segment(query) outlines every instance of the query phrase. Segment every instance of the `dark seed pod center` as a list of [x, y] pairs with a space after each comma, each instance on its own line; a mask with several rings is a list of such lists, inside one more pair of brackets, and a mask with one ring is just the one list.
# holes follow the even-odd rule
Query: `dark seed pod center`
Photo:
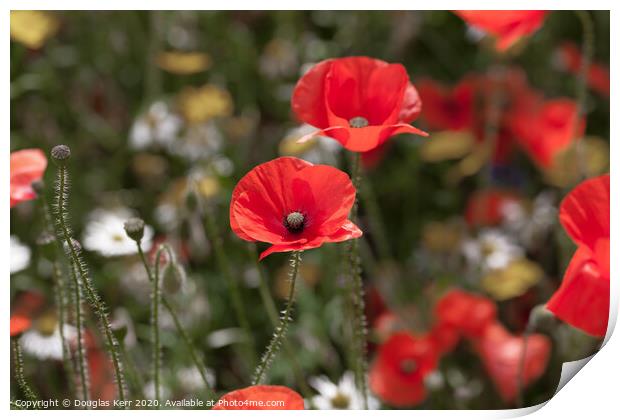
[[415, 371], [417, 367], [417, 363], [412, 359], [404, 359], [400, 364], [400, 368], [402, 372], [406, 374], [410, 374], [414, 372]]
[[353, 118], [349, 120], [349, 123], [352, 128], [363, 128], [368, 126], [369, 124], [368, 120], [363, 117], [359, 116]]
[[298, 233], [304, 230], [305, 222], [305, 218], [303, 214], [297, 211], [295, 211], [287, 215], [284, 219], [284, 225], [288, 230], [289, 232], [294, 233]]

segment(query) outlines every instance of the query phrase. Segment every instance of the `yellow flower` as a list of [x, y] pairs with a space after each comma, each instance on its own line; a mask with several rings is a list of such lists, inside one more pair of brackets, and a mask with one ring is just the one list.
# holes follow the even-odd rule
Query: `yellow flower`
[[231, 116], [233, 109], [233, 105], [231, 96], [229, 92], [214, 85], [207, 84], [201, 87], [187, 87], [179, 94], [178, 101], [179, 110], [181, 114], [189, 124], [196, 124], [208, 121], [213, 118]]
[[159, 67], [164, 70], [171, 73], [183, 75], [187, 75], [201, 72], [207, 70], [211, 65], [211, 58], [207, 53], [197, 52], [165, 51], [158, 54], [156, 61]]
[[487, 273], [482, 279], [480, 287], [497, 300], [505, 300], [522, 295], [531, 287], [538, 283], [545, 274], [539, 265], [527, 259], [518, 259], [508, 264], [504, 269], [493, 270]]
[[12, 39], [31, 49], [38, 49], [42, 47], [46, 41], [56, 33], [59, 27], [59, 20], [51, 13], [43, 11], [35, 11], [17, 10], [10, 12], [10, 35]]
[[[562, 152], [556, 159], [552, 167], [544, 173], [545, 179], [551, 185], [563, 188], [576, 184], [579, 180], [583, 170], [587, 179], [608, 172], [609, 169], [610, 157], [609, 143], [598, 137], [591, 136], [583, 139], [581, 143]], [[581, 161], [579, 153], [583, 153], [583, 158]], [[578, 152], [578, 146], [582, 149]]]
[[453, 131], [446, 131], [435, 133], [428, 139], [423, 142], [420, 148], [420, 155], [423, 160], [429, 162], [439, 162], [447, 160], [463, 158], [472, 151], [475, 143], [473, 136], [469, 132]]
[[423, 226], [422, 237], [422, 243], [424, 247], [433, 252], [449, 252], [458, 248], [462, 238], [462, 232], [458, 225], [453, 222], [429, 222]]
[[196, 181], [197, 188], [198, 192], [203, 198], [208, 199], [215, 197], [219, 193], [220, 189], [220, 185], [219, 181], [216, 177], [208, 176], [204, 176]]

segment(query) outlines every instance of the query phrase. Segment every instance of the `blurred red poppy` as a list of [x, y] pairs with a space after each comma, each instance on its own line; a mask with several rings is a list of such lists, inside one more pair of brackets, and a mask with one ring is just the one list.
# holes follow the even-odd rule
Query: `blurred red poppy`
[[425, 79], [417, 84], [419, 94], [424, 104], [424, 109], [422, 115], [430, 128], [436, 130], [447, 130], [456, 131], [472, 129], [474, 122], [475, 86], [472, 78], [465, 78], [452, 88], [443, 85], [430, 79]]
[[[608, 66], [595, 62], [590, 64], [587, 76], [587, 82], [590, 88], [603, 97], [609, 97], [610, 93], [610, 75]], [[558, 56], [561, 67], [570, 73], [576, 75], [580, 72], [582, 63], [582, 57], [578, 47], [574, 43], [566, 42], [558, 49]]]
[[442, 354], [451, 352], [457, 345], [461, 337], [458, 329], [450, 324], [440, 323], [436, 323], [429, 332], [428, 337], [433, 343], [438, 352]]
[[508, 190], [493, 188], [476, 191], [470, 195], [467, 202], [465, 212], [465, 219], [470, 226], [493, 226], [501, 223], [503, 219], [503, 209], [505, 205], [512, 203], [518, 203], [521, 199], [516, 193]]
[[438, 355], [431, 340], [426, 337], [418, 337], [406, 332], [400, 332], [393, 335], [378, 348], [377, 356], [370, 369], [369, 376], [369, 385], [371, 390], [384, 401], [396, 407], [405, 407], [417, 405], [425, 399], [426, 393], [424, 378], [437, 367]]
[[10, 158], [10, 208], [21, 202], [34, 199], [36, 195], [31, 185], [33, 182], [41, 179], [47, 166], [47, 158], [41, 149], [24, 149], [18, 151], [12, 152]]
[[435, 304], [435, 315], [438, 325], [442, 328], [453, 328], [468, 338], [475, 338], [481, 336], [488, 325], [495, 321], [497, 313], [497, 307], [493, 301], [485, 297], [473, 294], [460, 290], [455, 289], [450, 291], [443, 295], [441, 299]]
[[365, 57], [348, 57], [322, 61], [315, 65], [298, 81], [293, 93], [291, 101], [293, 111], [298, 119], [320, 129], [316, 132], [302, 138], [301, 142], [321, 134], [338, 140], [346, 148], [355, 152], [365, 152], [373, 149], [382, 144], [392, 136], [403, 133], [410, 133], [424, 136], [428, 134], [408, 124], [416, 119], [422, 109], [422, 103], [414, 85], [410, 82], [406, 69], [400, 64], [390, 64], [381, 60]]
[[[500, 323], [494, 323], [486, 328], [483, 336], [476, 342], [475, 346], [488, 373], [505, 402], [511, 402], [515, 400], [518, 392], [520, 364], [525, 341], [523, 337], [511, 335]], [[544, 373], [549, 359], [551, 344], [548, 338], [540, 334], [532, 334], [528, 337], [522, 377], [524, 387], [534, 382]]]
[[557, 155], [567, 149], [584, 134], [585, 122], [583, 118], [578, 119], [578, 108], [576, 102], [570, 99], [562, 98], [542, 102], [537, 106], [522, 108], [522, 112], [517, 113], [513, 116], [512, 125], [514, 133], [523, 149], [533, 161], [543, 168], [548, 168], [552, 166]]
[[273, 245], [260, 255], [260, 260], [272, 253], [315, 248], [326, 242], [340, 242], [362, 236], [362, 231], [347, 218], [355, 199], [356, 191], [347, 174], [333, 167], [324, 165], [315, 165], [300, 159], [289, 157], [282, 157], [257, 166], [242, 178], [234, 189], [230, 207], [230, 221], [232, 230], [243, 240], [266, 242]]
[[561, 286], [547, 303], [547, 308], [564, 321], [594, 336], [603, 337], [607, 331], [610, 296], [610, 175], [603, 175], [583, 182], [570, 192], [561, 203], [559, 215], [560, 221], [571, 239], [577, 244], [578, 248], [565, 272]]
[[[86, 330], [84, 339], [86, 350], [86, 357], [89, 371], [91, 398], [106, 401], [113, 401], [116, 397], [117, 390], [115, 380], [113, 364], [107, 353], [97, 341], [95, 334], [90, 330]], [[77, 347], [77, 343], [73, 343], [73, 347]]]
[[494, 36], [497, 37], [496, 49], [501, 52], [506, 50], [512, 46], [523, 37], [530, 35], [537, 31], [542, 25], [548, 11], [530, 10], [460, 10], [454, 12], [469, 24]]
[[230, 392], [222, 396], [218, 402], [213, 408], [215, 410], [304, 410], [304, 400], [298, 393], [284, 386], [270, 385], [257, 385]]
[[25, 316], [21, 315], [12, 315], [10, 318], [10, 336], [13, 337], [18, 335], [24, 332], [29, 329], [32, 323], [31, 319]]

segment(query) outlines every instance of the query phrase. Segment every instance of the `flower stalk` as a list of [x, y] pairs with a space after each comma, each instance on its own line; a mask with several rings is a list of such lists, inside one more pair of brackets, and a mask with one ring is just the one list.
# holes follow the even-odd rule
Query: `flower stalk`
[[90, 386], [86, 356], [84, 345], [83, 301], [82, 290], [79, 277], [77, 273], [77, 269], [71, 263], [71, 276], [73, 283], [73, 287], [74, 297], [73, 301], [74, 305], [75, 320], [77, 333], [77, 359], [79, 379], [79, 385], [81, 392], [81, 398], [87, 402], [90, 398]]
[[[183, 340], [190, 354], [191, 358], [199, 372], [206, 390], [210, 398], [215, 398], [215, 393], [210, 384], [206, 375], [206, 367], [198, 355], [192, 340], [180, 321], [175, 309], [169, 301], [166, 296], [160, 294], [160, 303], [166, 308], [173, 320], [175, 327]], [[134, 238], [138, 248], [138, 252], [148, 277], [155, 290], [154, 283], [158, 282], [158, 277], [161, 252], [166, 252], [171, 262], [176, 260], [174, 253], [168, 244], [162, 244], [158, 250], [155, 262], [155, 270], [157, 274], [154, 275], [144, 253], [141, 245], [141, 241]], [[154, 360], [156, 349], [159, 354], [159, 343], [154, 344]], [[158, 393], [158, 384], [156, 384], [156, 396]], [[157, 330], [159, 326], [154, 326], [153, 331]], [[153, 366], [160, 366], [158, 361], [155, 365], [155, 361]], [[155, 321], [152, 318], [151, 322]]]
[[15, 368], [15, 377], [18, 385], [22, 391], [25, 397], [32, 402], [37, 401], [37, 396], [34, 392], [30, 387], [25, 378], [24, 374], [23, 363], [23, 359], [20, 346], [18, 337], [11, 337], [11, 342], [13, 351], [13, 355]]
[[301, 251], [295, 251], [291, 253], [289, 279], [289, 294], [285, 308], [282, 312], [279, 323], [270, 342], [257, 367], [252, 382], [253, 385], [261, 384], [265, 381], [266, 375], [287, 334], [289, 325], [292, 320], [293, 304], [295, 296], [295, 287], [301, 261]]
[[69, 190], [68, 183], [68, 172], [66, 164], [71, 154], [69, 147], [64, 145], [54, 146], [51, 154], [58, 167], [56, 185], [56, 222], [58, 229], [58, 234], [66, 248], [66, 254], [77, 273], [80, 280], [80, 285], [83, 290], [90, 305], [97, 316], [106, 341], [106, 346], [112, 360], [117, 388], [118, 398], [123, 401], [125, 400], [125, 388], [123, 371], [120, 356], [119, 345], [113, 333], [108, 314], [104, 303], [91, 283], [87, 268], [80, 255], [81, 249], [78, 242], [72, 238], [71, 229], [66, 219]]
[[[355, 374], [355, 382], [363, 397], [364, 409], [368, 409], [368, 395], [366, 378], [368, 369], [366, 358], [367, 326], [366, 324], [364, 294], [363, 283], [361, 275], [361, 261], [359, 255], [359, 239], [352, 239], [347, 245], [347, 259], [349, 266], [350, 285], [352, 292], [350, 296], [353, 313], [352, 321], [353, 341], [353, 370]], [[355, 153], [353, 159], [351, 170], [351, 178], [356, 191], [359, 191], [361, 183], [360, 167], [360, 163], [361, 158], [359, 153]], [[351, 210], [350, 219], [357, 224], [358, 212], [358, 201], [357, 196]]]

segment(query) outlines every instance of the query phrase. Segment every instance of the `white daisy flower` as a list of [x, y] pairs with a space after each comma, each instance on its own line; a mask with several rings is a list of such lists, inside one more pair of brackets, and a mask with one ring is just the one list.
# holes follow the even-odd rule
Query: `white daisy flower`
[[168, 147], [170, 153], [184, 158], [193, 162], [213, 157], [218, 154], [222, 147], [224, 141], [221, 133], [217, 126], [214, 122], [210, 121], [202, 124], [192, 125], [188, 127], [183, 137], [173, 144], [169, 144]]
[[503, 226], [510, 232], [519, 238], [520, 242], [529, 248], [535, 246], [538, 240], [549, 231], [556, 221], [557, 215], [557, 209], [555, 206], [555, 196], [553, 192], [546, 191], [537, 195], [532, 204], [531, 209], [527, 209], [522, 203], [515, 201], [505, 203], [500, 209], [503, 220]]
[[[59, 324], [56, 322], [53, 329], [45, 328], [34, 328], [24, 332], [20, 339], [20, 343], [25, 353], [42, 360], [50, 359], [55, 360], [62, 360], [63, 356], [63, 345], [60, 332]], [[77, 336], [77, 331], [75, 327], [65, 324], [63, 329], [65, 340], [70, 341], [75, 340]]]
[[462, 247], [463, 253], [470, 264], [480, 266], [483, 271], [500, 269], [505, 267], [514, 260], [523, 256], [523, 249], [514, 242], [512, 238], [508, 236], [501, 231], [496, 229], [485, 229], [481, 231], [476, 239], [469, 239], [464, 242]]
[[[353, 373], [349, 371], [345, 373], [337, 384], [332, 382], [324, 375], [310, 378], [308, 383], [320, 393], [312, 398], [311, 401], [313, 406], [320, 410], [341, 409], [359, 410], [364, 409], [363, 395], [356, 389], [355, 382]], [[379, 408], [379, 403], [377, 399], [368, 395], [368, 408], [374, 410]]]
[[136, 119], [129, 133], [131, 147], [137, 150], [141, 150], [147, 148], [152, 145], [165, 146], [170, 146], [178, 137], [179, 132], [182, 126], [182, 119], [171, 111], [166, 103], [162, 101], [157, 101], [151, 105], [147, 111]]
[[[85, 249], [97, 252], [104, 256], [115, 256], [137, 254], [137, 247], [134, 241], [126, 235], [124, 224], [133, 214], [127, 209], [121, 208], [113, 210], [99, 209], [95, 210], [89, 215], [88, 220], [83, 237], [83, 245]], [[141, 242], [144, 252], [148, 251], [152, 247], [153, 229], [149, 226], [145, 226], [144, 231], [144, 235]]]
[[11, 234], [10, 241], [10, 274], [20, 271], [24, 269], [29, 265], [31, 257], [31, 252], [30, 248], [25, 245], [21, 242], [17, 236]]
[[[195, 366], [189, 366], [191, 367], [181, 368], [177, 373], [177, 379], [182, 387], [186, 390], [191, 392], [195, 392], [200, 390], [204, 388], [204, 384], [199, 369]], [[215, 374], [213, 370], [205, 367], [205, 376], [210, 387], [213, 388], [215, 385]]]

